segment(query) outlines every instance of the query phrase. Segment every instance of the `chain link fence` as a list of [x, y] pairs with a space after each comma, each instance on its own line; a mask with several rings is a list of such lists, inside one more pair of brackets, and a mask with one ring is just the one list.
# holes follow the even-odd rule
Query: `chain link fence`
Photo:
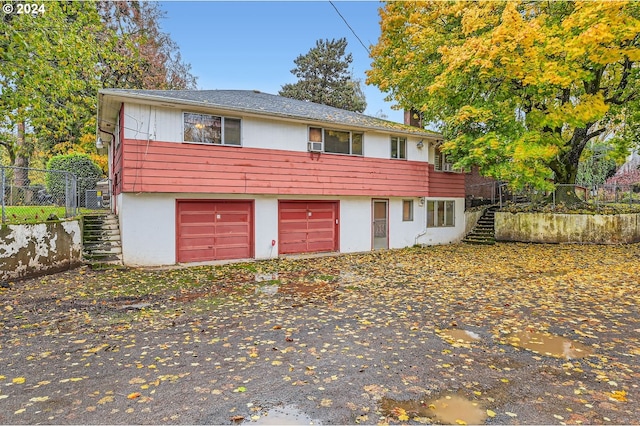
[[555, 191], [548, 192], [525, 189], [518, 191], [510, 191], [506, 183], [497, 182], [473, 185], [467, 198], [467, 207], [485, 204], [497, 204], [501, 208], [508, 204], [544, 204], [550, 210], [560, 208], [563, 202], [558, 195], [573, 195], [584, 202], [592, 205], [595, 210], [599, 210], [616, 206], [620, 207], [627, 206], [640, 209], [640, 183], [628, 184], [601, 184], [592, 186], [557, 184]]
[[73, 217], [79, 214], [81, 209], [86, 210], [104, 209], [110, 207], [110, 184], [108, 180], [99, 181], [78, 179], [76, 175], [70, 172], [5, 166], [0, 167], [1, 223], [36, 223], [63, 218]]

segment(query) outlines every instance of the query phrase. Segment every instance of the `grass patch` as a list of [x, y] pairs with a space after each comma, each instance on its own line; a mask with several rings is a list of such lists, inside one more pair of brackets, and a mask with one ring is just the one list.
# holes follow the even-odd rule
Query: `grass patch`
[[[66, 208], [59, 206], [4, 206], [5, 218], [4, 223], [11, 224], [28, 224], [43, 223], [47, 221], [49, 217], [55, 216], [59, 219], [64, 219], [66, 215]], [[94, 210], [83, 208], [77, 208], [77, 216], [93, 213], [104, 213], [104, 210]]]
[[338, 276], [324, 274], [320, 274], [318, 275], [309, 275], [309, 279], [313, 281], [333, 282], [333, 281], [337, 280]]
[[258, 269], [254, 263], [239, 263], [235, 264], [231, 264], [227, 265], [226, 266], [231, 269], [236, 269], [245, 270], [249, 272], [256, 273], [258, 272]]

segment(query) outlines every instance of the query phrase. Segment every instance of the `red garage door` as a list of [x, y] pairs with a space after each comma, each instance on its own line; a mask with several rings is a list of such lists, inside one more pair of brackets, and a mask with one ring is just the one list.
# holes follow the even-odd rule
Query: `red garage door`
[[279, 201], [279, 254], [339, 251], [338, 240], [339, 231], [338, 216], [338, 202], [312, 201]]
[[178, 200], [177, 205], [177, 262], [192, 262], [229, 259], [240, 259], [253, 257], [253, 222], [252, 217], [253, 201]]

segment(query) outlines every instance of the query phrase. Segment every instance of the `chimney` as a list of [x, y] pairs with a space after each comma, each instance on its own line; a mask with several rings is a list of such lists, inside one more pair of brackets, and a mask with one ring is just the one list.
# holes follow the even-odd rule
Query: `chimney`
[[412, 109], [404, 111], [404, 124], [420, 128], [424, 128], [422, 121], [422, 113], [412, 108]]

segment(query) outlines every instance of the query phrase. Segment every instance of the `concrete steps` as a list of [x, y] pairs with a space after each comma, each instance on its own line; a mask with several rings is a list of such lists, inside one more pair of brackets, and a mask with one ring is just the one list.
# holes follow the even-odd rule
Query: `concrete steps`
[[99, 269], [119, 267], [123, 267], [121, 240], [120, 235], [118, 217], [112, 214], [102, 214], [98, 215], [87, 215], [83, 217], [83, 260], [94, 269]]
[[479, 244], [490, 245], [495, 244], [495, 212], [498, 208], [498, 206], [490, 206], [485, 211], [473, 229], [463, 238], [463, 242], [471, 244]]

